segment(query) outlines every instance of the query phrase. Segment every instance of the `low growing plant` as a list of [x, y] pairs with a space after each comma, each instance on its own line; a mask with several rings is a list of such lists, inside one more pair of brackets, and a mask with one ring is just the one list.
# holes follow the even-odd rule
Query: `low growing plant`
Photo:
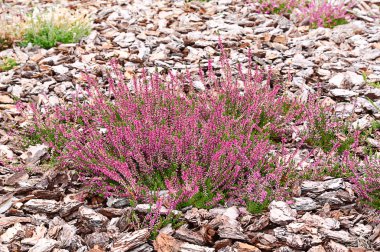
[[2, 28], [0, 32], [0, 50], [8, 48], [16, 43], [25, 46], [29, 43], [48, 49], [57, 45], [57, 43], [75, 43], [90, 33], [91, 29], [91, 20], [88, 15], [81, 11], [75, 11], [75, 12], [65, 8], [59, 8], [57, 9], [42, 10], [36, 9], [31, 13], [7, 16], [3, 15], [0, 19], [0, 24]]
[[[112, 60], [108, 92], [103, 92], [95, 79], [86, 76], [88, 87], [83, 94], [85, 100], [76, 99], [69, 105], [45, 109], [45, 114], [34, 108], [36, 128], [32, 130], [39, 133], [39, 139], [49, 145], [63, 167], [77, 170], [92, 189], [106, 195], [119, 195], [127, 197], [134, 202], [158, 202], [171, 210], [190, 205], [206, 208], [225, 203], [246, 205], [254, 212], [263, 208], [273, 198], [281, 199], [287, 196], [290, 183], [305, 176], [316, 178], [321, 176], [320, 172], [324, 167], [328, 172], [338, 161], [336, 153], [342, 142], [329, 138], [333, 143], [332, 147], [317, 153], [312, 151], [299, 163], [294, 162], [294, 158], [309, 138], [314, 138], [317, 146], [325, 131], [337, 134], [343, 126], [326, 115], [332, 111], [321, 107], [313, 95], [306, 104], [279, 94], [280, 85], [270, 86], [270, 74], [253, 67], [250, 60], [245, 74], [240, 65], [236, 80], [222, 47], [221, 61], [214, 63], [210, 60], [206, 76], [202, 71], [196, 76], [170, 73], [166, 76], [155, 73], [150, 75], [144, 72], [127, 84], [116, 62]], [[296, 144], [292, 136], [294, 127], [308, 124], [311, 128], [298, 133], [301, 139]], [[209, 87], [206, 91], [198, 93], [191, 88], [196, 80]], [[342, 173], [354, 173], [342, 163], [337, 169]], [[315, 162], [302, 169], [302, 162], [313, 157]], [[213, 67], [218, 62], [221, 66], [221, 77], [215, 73]], [[315, 123], [324, 119], [324, 125], [318, 130], [313, 130]], [[159, 196], [160, 190], [168, 190], [167, 196]], [[288, 148], [290, 143], [295, 149]]]
[[257, 0], [258, 6], [258, 11], [261, 13], [271, 14], [290, 15], [295, 11], [299, 12], [296, 15], [298, 22], [302, 23], [306, 21], [309, 23], [311, 28], [324, 27], [331, 28], [339, 25], [348, 23], [350, 17], [347, 11], [353, 6], [352, 2], [347, 2], [343, 0], [336, 1], [328, 0], [293, 0], [289, 1], [279, 0]]
[[258, 4], [259, 11], [260, 13], [271, 14], [280, 14], [282, 15], [287, 14], [291, 14], [294, 8], [295, 8], [300, 5], [300, 0], [292, 0], [288, 1], [284, 0], [258, 0]]
[[0, 50], [4, 50], [10, 48], [15, 42], [19, 42], [22, 40], [22, 36], [23, 34], [25, 21], [22, 17], [22, 15], [7, 15], [3, 14], [5, 15], [0, 15], [0, 27], [1, 25], [0, 34]]
[[47, 49], [55, 46], [59, 43], [74, 43], [78, 41], [89, 34], [91, 30], [91, 21], [88, 16], [80, 12], [75, 12], [62, 8], [60, 9], [53, 9], [41, 12], [37, 9], [30, 15], [26, 19], [26, 25], [23, 34], [23, 38], [21, 45], [25, 46], [29, 43], [40, 46]]
[[307, 2], [299, 8], [301, 12], [300, 19], [308, 18], [311, 28], [323, 27], [332, 28], [338, 25], [347, 24], [350, 17], [347, 11], [353, 6], [353, 2], [347, 2], [344, 0], [335, 1], [331, 0], [312, 0]]
[[363, 72], [362, 75], [363, 79], [367, 85], [368, 85], [375, 88], [380, 88], [380, 82], [372, 82], [368, 81], [368, 77], [366, 72]]
[[15, 59], [7, 57], [6, 58], [0, 59], [0, 72], [8, 71], [12, 69], [16, 66], [18, 65]]

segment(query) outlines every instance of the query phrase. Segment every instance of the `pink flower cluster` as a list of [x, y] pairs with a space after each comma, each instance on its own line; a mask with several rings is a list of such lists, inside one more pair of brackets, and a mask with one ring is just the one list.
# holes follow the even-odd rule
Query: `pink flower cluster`
[[352, 1], [348, 2], [344, 0], [339, 0], [335, 1], [329, 0], [311, 0], [299, 6], [300, 12], [299, 19], [303, 20], [307, 18], [311, 26], [315, 28], [318, 27], [333, 27], [337, 25], [347, 23], [348, 20], [350, 20], [350, 16], [347, 11], [352, 7], [353, 3]]
[[[246, 200], [261, 202], [270, 198], [286, 196], [289, 185], [301, 175], [314, 170], [315, 177], [319, 175], [318, 169], [322, 162], [316, 161], [306, 170], [299, 169], [304, 161], [316, 154], [312, 152], [299, 163], [294, 163], [294, 158], [307, 139], [320, 137], [312, 130], [317, 121], [321, 122], [320, 115], [327, 116], [329, 111], [319, 106], [318, 99], [312, 96], [306, 104], [279, 94], [280, 85], [270, 86], [270, 75], [263, 71], [253, 69], [252, 63], [245, 69], [238, 67], [237, 79], [234, 79], [228, 60], [222, 49], [221, 64], [221, 75], [215, 73], [211, 60], [206, 72], [193, 76], [188, 73], [184, 75], [170, 73], [166, 75], [144, 73], [127, 83], [115, 60], [111, 62], [113, 78], [109, 78], [109, 90], [103, 93], [96, 80], [87, 76], [88, 89], [84, 93], [85, 101], [76, 98], [72, 104], [51, 109], [44, 114], [35, 111], [36, 124], [39, 132], [50, 132], [53, 136], [42, 136], [43, 140], [59, 155], [60, 164], [65, 167], [76, 169], [93, 188], [104, 194], [115, 194], [128, 197], [135, 202], [152, 202], [157, 200], [170, 209], [174, 209], [179, 203], [185, 202], [200, 194], [210, 198], [209, 204], [214, 205], [226, 200], [244, 204]], [[309, 129], [299, 133], [302, 139], [296, 143], [292, 136], [295, 127], [300, 125], [310, 125]], [[340, 126], [328, 118], [322, 130], [335, 132]], [[204, 84], [206, 91], [198, 92], [193, 88], [195, 80]], [[163, 200], [158, 194], [162, 189], [169, 191]], [[339, 145], [335, 144], [328, 157]], [[296, 150], [288, 147], [297, 145]]]
[[295, 11], [296, 20], [301, 23], [309, 23], [313, 28], [320, 27], [333, 27], [337, 25], [346, 23], [350, 19], [350, 15], [348, 14], [348, 10], [352, 7], [354, 2], [350, 1], [340, 0], [335, 1], [331, 0], [306, 0], [308, 1], [292, 0], [288, 1], [284, 0], [257, 0], [259, 13], [274, 14], [285, 14], [290, 15]]

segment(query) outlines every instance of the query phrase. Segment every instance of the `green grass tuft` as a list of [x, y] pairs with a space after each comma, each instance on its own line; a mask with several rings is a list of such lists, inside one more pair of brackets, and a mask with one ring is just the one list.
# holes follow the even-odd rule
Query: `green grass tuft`
[[7, 57], [0, 60], [0, 72], [8, 71], [12, 69], [16, 66], [18, 65], [15, 59]]
[[85, 15], [74, 14], [68, 11], [60, 11], [57, 10], [53, 11], [41, 13], [37, 15], [30, 16], [27, 22], [27, 26], [24, 32], [22, 42], [20, 42], [20, 46], [25, 46], [31, 43], [46, 49], [52, 48], [59, 43], [74, 43], [78, 42], [83, 38], [90, 34], [91, 30], [91, 23], [89, 18]]

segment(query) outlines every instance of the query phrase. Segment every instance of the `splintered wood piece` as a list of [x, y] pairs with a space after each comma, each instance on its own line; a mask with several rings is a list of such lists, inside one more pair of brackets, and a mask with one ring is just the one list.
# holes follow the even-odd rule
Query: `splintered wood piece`
[[133, 232], [125, 233], [121, 234], [117, 240], [114, 244], [111, 250], [113, 252], [124, 252], [137, 247], [145, 243], [146, 243], [147, 240], [150, 234], [148, 229], [144, 229]]

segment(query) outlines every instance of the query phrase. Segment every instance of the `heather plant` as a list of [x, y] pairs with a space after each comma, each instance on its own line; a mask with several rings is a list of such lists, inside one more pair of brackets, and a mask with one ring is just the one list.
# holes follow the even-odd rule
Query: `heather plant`
[[331, 28], [340, 25], [348, 23], [349, 18], [348, 11], [352, 5], [353, 2], [347, 2], [344, 0], [333, 1], [331, 0], [312, 0], [307, 2], [299, 7], [300, 11], [300, 19], [302, 20], [306, 18], [309, 20], [310, 25], [312, 28], [323, 27]]
[[[222, 49], [220, 62], [210, 62], [207, 73], [200, 72], [196, 77], [188, 73], [181, 75], [170, 72], [166, 75], [143, 73], [127, 83], [116, 61], [112, 61], [108, 81], [110, 90], [103, 92], [96, 80], [86, 74], [87, 90], [81, 94], [85, 99], [74, 99], [70, 105], [45, 108], [44, 114], [35, 108], [35, 127], [33, 131], [38, 135], [37, 139], [49, 145], [61, 166], [77, 170], [85, 181], [96, 192], [106, 195], [118, 195], [127, 197], [133, 202], [158, 202], [157, 209], [164, 206], [171, 210], [190, 205], [207, 208], [220, 204], [245, 204], [253, 212], [263, 209], [271, 199], [287, 197], [290, 183], [305, 177], [315, 178], [321, 176], [320, 171], [324, 166], [327, 172], [337, 163], [336, 154], [341, 143], [338, 138], [331, 147], [317, 153], [312, 151], [299, 163], [294, 162], [294, 158], [310, 138], [317, 140], [323, 137], [323, 132], [327, 131], [331, 142], [332, 134], [340, 131], [342, 125], [325, 116], [332, 112], [320, 106], [316, 97], [310, 96], [307, 104], [280, 94], [280, 85], [270, 86], [270, 74], [258, 69], [254, 69], [250, 60], [247, 69], [238, 68], [238, 74], [233, 74], [227, 57]], [[199, 93], [192, 89], [195, 80], [203, 82], [210, 89]], [[306, 169], [301, 164], [312, 157], [317, 160]], [[295, 132], [295, 128], [303, 125], [310, 126], [308, 131]], [[216, 64], [221, 65], [221, 76], [217, 75], [212, 67]], [[313, 125], [322, 121], [324, 125], [315, 130]], [[299, 135], [300, 140], [294, 143], [293, 133]], [[339, 167], [342, 173], [353, 172]], [[169, 191], [163, 196], [158, 193], [163, 190]], [[296, 145], [295, 149], [288, 148], [289, 144]], [[157, 212], [151, 220], [158, 219]]]
[[295, 0], [288, 1], [280, 0], [258, 0], [258, 11], [261, 13], [272, 14], [289, 15], [296, 11], [296, 19], [299, 23], [303, 23], [307, 20], [311, 28], [324, 27], [331, 28], [342, 24], [346, 24], [350, 18], [347, 11], [349, 10], [352, 5], [352, 2], [347, 2], [343, 0], [336, 1], [328, 0], [303, 0], [305, 1]]

